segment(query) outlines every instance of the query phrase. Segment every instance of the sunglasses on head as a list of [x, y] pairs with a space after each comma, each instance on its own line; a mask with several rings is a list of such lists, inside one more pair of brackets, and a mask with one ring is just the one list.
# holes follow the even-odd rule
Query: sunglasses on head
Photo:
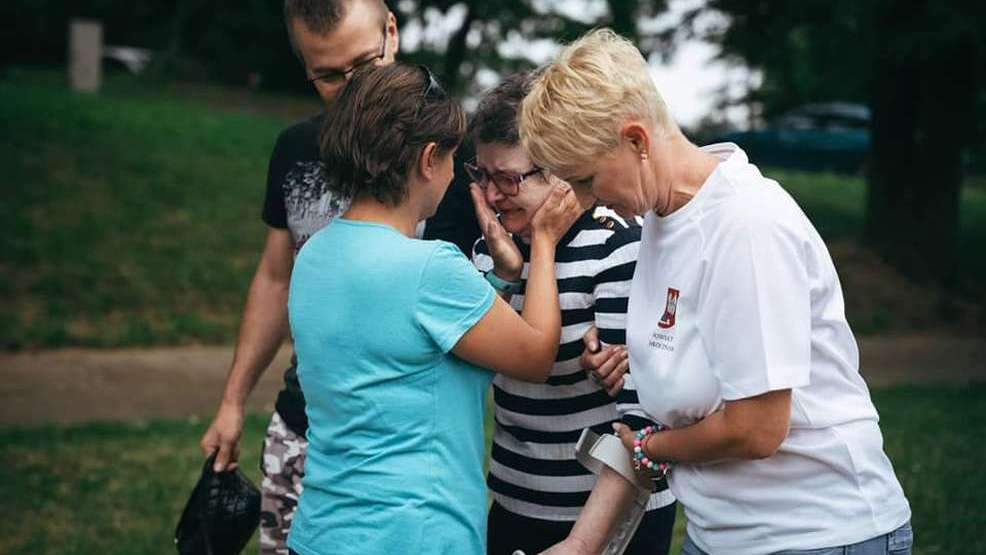
[[418, 67], [424, 72], [427, 84], [424, 93], [424, 98], [434, 100], [443, 100], [447, 98], [447, 94], [446, 93], [431, 70], [427, 66], [419, 64]]

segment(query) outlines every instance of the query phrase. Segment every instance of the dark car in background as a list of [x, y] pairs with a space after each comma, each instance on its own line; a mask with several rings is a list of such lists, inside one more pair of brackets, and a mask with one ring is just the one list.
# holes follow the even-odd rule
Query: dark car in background
[[770, 122], [765, 129], [719, 134], [713, 142], [733, 142], [739, 145], [757, 165], [789, 168], [810, 171], [825, 171], [856, 174], [863, 170], [870, 142], [868, 127], [870, 118], [870, 109], [864, 105], [844, 102], [832, 102], [805, 105], [786, 113]]

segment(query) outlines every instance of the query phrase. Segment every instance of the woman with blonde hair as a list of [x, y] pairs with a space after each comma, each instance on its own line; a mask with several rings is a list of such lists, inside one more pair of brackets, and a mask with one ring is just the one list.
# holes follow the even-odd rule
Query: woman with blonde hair
[[[646, 61], [631, 43], [608, 30], [596, 30], [567, 47], [533, 85], [521, 108], [520, 136], [533, 161], [622, 214], [645, 216], [637, 266], [630, 292], [627, 327], [631, 379], [644, 411], [665, 426], [634, 430], [614, 425], [641, 475], [664, 472], [670, 462], [670, 488], [683, 505], [688, 521], [684, 554], [855, 553], [905, 554], [911, 552], [910, 508], [885, 452], [877, 414], [859, 370], [857, 344], [845, 317], [841, 285], [824, 242], [795, 201], [777, 182], [765, 177], [736, 144], [696, 147], [677, 128], [649, 75]], [[634, 487], [613, 472], [605, 472], [598, 482], [570, 536], [548, 553], [599, 553]]]

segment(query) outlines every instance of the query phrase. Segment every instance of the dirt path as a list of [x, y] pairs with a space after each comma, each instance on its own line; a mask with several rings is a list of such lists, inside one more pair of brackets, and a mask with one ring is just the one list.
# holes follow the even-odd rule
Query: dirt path
[[[71, 349], [0, 355], [0, 424], [34, 425], [46, 423], [73, 423], [97, 420], [125, 420], [159, 417], [211, 416], [216, 410], [232, 355], [232, 347], [191, 347], [107, 350]], [[271, 411], [290, 357], [290, 349], [283, 349], [261, 380], [247, 404], [250, 411]]]
[[[98, 420], [128, 420], [159, 417], [212, 417], [232, 355], [231, 347], [196, 347], [111, 350], [71, 349], [0, 355], [0, 425], [37, 425], [47, 423], [74, 423]], [[986, 381], [986, 339], [918, 335], [889, 337], [862, 338], [860, 343], [862, 372], [871, 386], [917, 383]], [[248, 408], [252, 411], [271, 411], [291, 351], [284, 348], [252, 394]]]

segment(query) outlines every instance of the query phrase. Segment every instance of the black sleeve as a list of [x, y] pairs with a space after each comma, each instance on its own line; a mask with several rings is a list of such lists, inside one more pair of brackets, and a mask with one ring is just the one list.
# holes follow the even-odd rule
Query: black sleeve
[[435, 215], [427, 220], [424, 235], [424, 239], [430, 240], [439, 239], [455, 243], [467, 258], [471, 258], [472, 247], [481, 234], [469, 191], [469, 179], [462, 165], [464, 161], [469, 159], [472, 155], [471, 149], [467, 146], [463, 146], [457, 153], [455, 163], [455, 177], [444, 197], [437, 209]]
[[287, 215], [284, 197], [283, 182], [291, 166], [292, 160], [287, 147], [286, 132], [282, 132], [279, 136], [272, 152], [268, 167], [267, 181], [265, 199], [262, 214], [262, 220], [271, 227], [283, 229], [287, 228]]

